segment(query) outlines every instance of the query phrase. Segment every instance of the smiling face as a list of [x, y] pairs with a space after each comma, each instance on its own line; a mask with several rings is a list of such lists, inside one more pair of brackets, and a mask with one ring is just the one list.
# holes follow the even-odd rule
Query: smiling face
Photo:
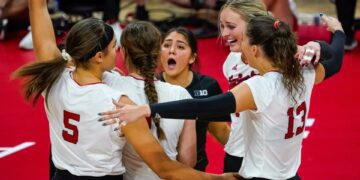
[[221, 35], [224, 40], [226, 40], [229, 45], [230, 51], [235, 52], [241, 52], [241, 43], [242, 39], [243, 31], [245, 31], [246, 22], [243, 19], [240, 14], [236, 12], [229, 8], [224, 8], [221, 12], [219, 17]]
[[161, 47], [161, 63], [164, 70], [167, 76], [174, 77], [180, 76], [181, 74], [186, 73], [190, 71], [190, 65], [194, 63], [196, 59], [196, 55], [192, 50], [187, 39], [184, 35], [178, 32], [174, 31], [173, 31], [165, 37]]

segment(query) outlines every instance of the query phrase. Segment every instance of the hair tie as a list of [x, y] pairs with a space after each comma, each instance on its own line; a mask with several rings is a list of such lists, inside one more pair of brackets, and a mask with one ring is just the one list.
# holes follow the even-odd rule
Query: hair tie
[[61, 54], [63, 59], [66, 61], [70, 61], [71, 60], [71, 56], [67, 53], [65, 49], [62, 49], [62, 50]]
[[275, 29], [278, 29], [280, 24], [280, 22], [281, 21], [277, 20], [273, 23], [275, 24], [273, 25]]

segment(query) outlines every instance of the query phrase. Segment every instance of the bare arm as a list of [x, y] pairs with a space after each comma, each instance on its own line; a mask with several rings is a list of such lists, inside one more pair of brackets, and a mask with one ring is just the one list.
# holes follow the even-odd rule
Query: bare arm
[[182, 163], [190, 167], [194, 167], [196, 163], [197, 159], [197, 149], [196, 134], [195, 121], [191, 120], [185, 120], [184, 122], [184, 126], [179, 139], [178, 146], [177, 148], [178, 152], [177, 160]]
[[252, 110], [257, 110], [256, 104], [255, 103], [254, 98], [248, 85], [243, 82], [236, 86], [232, 89], [230, 90], [234, 95], [236, 102], [236, 111], [234, 112], [240, 112], [251, 109]]
[[34, 48], [36, 57], [38, 61], [44, 61], [54, 59], [60, 56], [60, 52], [56, 45], [56, 39], [51, 19], [48, 11], [47, 4], [46, 0], [29, 0], [29, 8], [30, 22], [32, 30], [32, 35]]
[[[121, 127], [121, 129], [128, 141], [134, 148], [147, 165], [162, 179], [236, 179], [237, 175], [235, 174], [225, 174], [221, 175], [209, 174], [195, 170], [169, 158], [168, 157], [158, 142], [153, 136], [146, 122], [145, 117], [136, 121]], [[123, 96], [120, 100], [121, 103], [134, 104], [129, 98]]]
[[225, 122], [209, 122], [208, 129], [209, 131], [217, 140], [219, 142], [223, 145], [225, 145], [227, 143], [229, 136], [230, 133], [230, 129], [229, 125]]

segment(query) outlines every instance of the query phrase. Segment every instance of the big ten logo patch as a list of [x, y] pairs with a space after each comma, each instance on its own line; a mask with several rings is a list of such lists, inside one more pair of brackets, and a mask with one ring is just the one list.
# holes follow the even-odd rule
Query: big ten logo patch
[[208, 91], [206, 90], [194, 90], [194, 95], [195, 97], [208, 96]]

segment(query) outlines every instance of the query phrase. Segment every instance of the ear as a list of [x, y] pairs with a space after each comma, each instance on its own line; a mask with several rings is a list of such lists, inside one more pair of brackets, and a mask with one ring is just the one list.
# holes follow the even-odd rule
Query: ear
[[259, 57], [261, 54], [261, 50], [259, 46], [255, 45], [254, 44], [251, 48], [251, 51], [254, 56], [255, 57]]
[[94, 57], [95, 57], [95, 62], [98, 63], [103, 63], [104, 59], [104, 54], [103, 53], [99, 51], [99, 52], [96, 53]]
[[193, 64], [196, 60], [198, 55], [196, 54], [198, 53], [194, 53], [191, 57], [189, 63], [189, 64]]

